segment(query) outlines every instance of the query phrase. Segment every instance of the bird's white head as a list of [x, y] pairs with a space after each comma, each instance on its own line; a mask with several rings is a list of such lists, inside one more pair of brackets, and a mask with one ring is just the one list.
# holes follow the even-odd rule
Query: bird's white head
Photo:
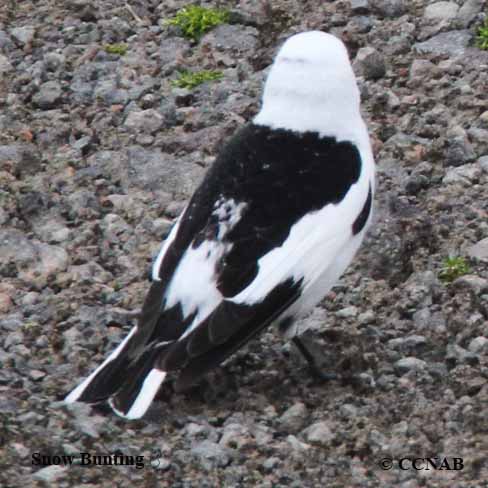
[[272, 66], [265, 85], [261, 110], [255, 118], [254, 123], [275, 128], [282, 128], [300, 132], [309, 131], [319, 132], [322, 136], [333, 136], [340, 140], [355, 140], [364, 128], [360, 113], [360, 95], [346, 49], [342, 41], [330, 34], [318, 31], [311, 31], [297, 34], [289, 38], [280, 49]]

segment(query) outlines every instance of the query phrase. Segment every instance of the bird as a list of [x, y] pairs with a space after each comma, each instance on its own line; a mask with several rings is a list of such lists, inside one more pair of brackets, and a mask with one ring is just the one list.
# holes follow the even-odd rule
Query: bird
[[367, 127], [361, 115], [359, 90], [346, 47], [338, 37], [321, 31], [306, 31], [290, 36], [278, 51], [265, 82], [260, 111], [223, 145], [202, 181], [175, 222], [152, 265], [152, 280], [136, 324], [116, 349], [83, 381], [66, 396], [65, 402], [108, 403], [115, 413], [127, 419], [139, 419], [145, 414], [163, 382], [172, 377], [177, 391], [190, 387], [265, 329], [272, 327], [286, 340], [293, 340], [308, 361], [313, 360], [299, 337], [298, 320], [307, 316], [326, 295], [348, 266], [359, 248], [371, 220], [375, 185], [375, 165]]

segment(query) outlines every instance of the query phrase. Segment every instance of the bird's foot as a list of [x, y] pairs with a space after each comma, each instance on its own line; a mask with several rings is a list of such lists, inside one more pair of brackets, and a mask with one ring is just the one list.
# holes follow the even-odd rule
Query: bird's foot
[[312, 352], [299, 337], [295, 336], [292, 341], [295, 345], [307, 362], [310, 372], [314, 378], [322, 382], [337, 381], [344, 385], [359, 386], [364, 383], [362, 375], [350, 375], [324, 371], [317, 363], [317, 360]]

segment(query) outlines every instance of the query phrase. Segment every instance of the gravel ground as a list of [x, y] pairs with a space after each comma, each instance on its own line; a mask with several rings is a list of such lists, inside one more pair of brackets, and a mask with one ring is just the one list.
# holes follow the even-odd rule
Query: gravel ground
[[[488, 10], [484, 0], [442, 2], [385, 0], [318, 1], [208, 1], [204, 5], [232, 8], [231, 20], [191, 43], [175, 28], [160, 25], [186, 3], [179, 0], [133, 0], [129, 2], [72, 0], [4, 1], [0, 9], [0, 446], [0, 486], [126, 486], [128, 479], [143, 486], [192, 487], [488, 487], [488, 53], [473, 47], [473, 35]], [[325, 370], [361, 375], [357, 384], [321, 383], [311, 377], [297, 351], [268, 331], [230, 359], [203, 384], [182, 395], [165, 387], [145, 419], [130, 423], [102, 410], [83, 405], [64, 406], [59, 400], [119, 342], [134, 320], [145, 292], [151, 261], [176, 216], [213, 159], [220, 142], [256, 113], [265, 73], [278, 45], [292, 33], [312, 29], [331, 31], [347, 43], [361, 87], [364, 114], [371, 132], [379, 174], [375, 221], [360, 254], [340, 282], [307, 320], [312, 328], [305, 334]], [[55, 458], [39, 460], [40, 456], [94, 454], [136, 456], [143, 465], [66, 466]], [[220, 69], [224, 78], [191, 90], [172, 87], [171, 81], [184, 68]], [[447, 256], [463, 256], [471, 269], [465, 276], [446, 282], [439, 277]], [[419, 471], [398, 460], [409, 457], [445, 459], [450, 468], [462, 457], [463, 469], [435, 469], [421, 461]], [[104, 46], [122, 41], [129, 47], [124, 55], [106, 53]], [[393, 469], [381, 469], [380, 461], [392, 457]]]

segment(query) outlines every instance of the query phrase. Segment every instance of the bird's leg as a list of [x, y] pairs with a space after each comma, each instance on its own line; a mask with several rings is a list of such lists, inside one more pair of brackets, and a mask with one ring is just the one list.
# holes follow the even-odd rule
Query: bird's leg
[[327, 373], [321, 370], [321, 368], [317, 365], [316, 360], [312, 353], [308, 349], [299, 337], [296, 336], [291, 339], [295, 345], [307, 362], [310, 370], [314, 376], [323, 381], [339, 380], [340, 376], [334, 373]]

